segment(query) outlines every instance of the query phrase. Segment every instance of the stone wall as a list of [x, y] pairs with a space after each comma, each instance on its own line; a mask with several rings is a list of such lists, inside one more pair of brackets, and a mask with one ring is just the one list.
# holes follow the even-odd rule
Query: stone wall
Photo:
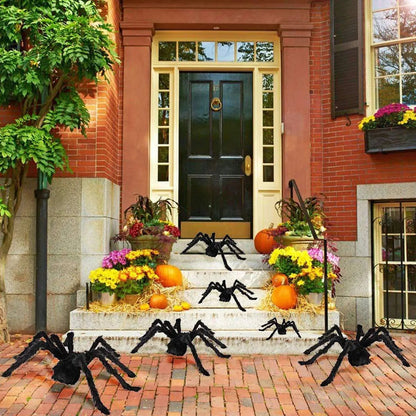
[[[76, 292], [82, 284], [87, 281], [90, 270], [99, 266], [103, 256], [109, 252], [109, 239], [118, 232], [120, 191], [119, 186], [104, 178], [55, 178], [49, 188], [51, 192], [48, 207], [49, 211], [48, 234], [48, 279], [47, 330], [54, 332], [65, 332], [69, 326], [69, 312], [76, 307]], [[34, 194], [37, 179], [29, 179], [25, 187], [22, 204], [17, 217], [13, 240], [6, 266], [6, 284], [8, 319], [11, 332], [29, 333], [35, 331], [35, 287], [36, 201]]]

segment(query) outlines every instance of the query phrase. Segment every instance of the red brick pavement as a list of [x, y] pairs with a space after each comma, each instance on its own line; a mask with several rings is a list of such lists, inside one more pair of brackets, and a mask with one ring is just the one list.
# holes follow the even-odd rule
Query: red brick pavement
[[[301, 366], [297, 363], [301, 356], [274, 356], [270, 355], [234, 356], [227, 360], [212, 356], [201, 356], [204, 365], [212, 375], [208, 377], [198, 374], [192, 355], [180, 358], [165, 355], [147, 356], [123, 354], [121, 360], [138, 375], [135, 379], [127, 379], [134, 385], [141, 386], [142, 390], [138, 392], [124, 391], [115, 378], [106, 373], [98, 359], [90, 365], [102, 401], [111, 410], [111, 415], [170, 416], [276, 416], [283, 415], [374, 416], [378, 415], [387, 416], [416, 415], [416, 335], [399, 334], [393, 337], [412, 366], [406, 369], [382, 344], [371, 346], [372, 362], [369, 366], [355, 368], [344, 361], [333, 383], [326, 387], [320, 387], [320, 382], [328, 375], [337, 357], [325, 355], [308, 367]], [[51, 369], [56, 361], [49, 352], [42, 351], [7, 378], [0, 378], [0, 415], [88, 416], [102, 414], [93, 407], [85, 377], [74, 387], [66, 386], [51, 380]], [[0, 345], [0, 372], [4, 371], [14, 361], [13, 356], [22, 351], [30, 337], [26, 336], [14, 336], [11, 343]]]

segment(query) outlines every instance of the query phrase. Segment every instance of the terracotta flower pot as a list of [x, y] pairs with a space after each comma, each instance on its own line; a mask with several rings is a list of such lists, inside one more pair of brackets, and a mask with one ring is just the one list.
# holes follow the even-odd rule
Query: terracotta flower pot
[[170, 256], [172, 250], [173, 242], [167, 242], [161, 241], [158, 236], [150, 235], [141, 235], [143, 236], [133, 237], [128, 236], [127, 239], [131, 245], [132, 250], [152, 249], [159, 250], [158, 263], [165, 263], [169, 260]]

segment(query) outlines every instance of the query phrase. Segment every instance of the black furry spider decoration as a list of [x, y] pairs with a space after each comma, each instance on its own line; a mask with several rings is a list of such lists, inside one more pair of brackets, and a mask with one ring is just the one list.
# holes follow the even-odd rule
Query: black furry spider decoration
[[52, 379], [67, 385], [73, 385], [80, 379], [81, 371], [85, 374], [94, 404], [103, 414], [110, 414], [109, 410], [101, 401], [88, 365], [94, 358], [98, 358], [110, 374], [117, 378], [123, 388], [133, 391], [139, 391], [140, 387], [130, 386], [121, 376], [116, 369], [111, 366], [107, 360], [111, 361], [127, 374], [130, 377], [135, 377], [135, 374], [119, 360], [120, 355], [100, 336], [93, 343], [90, 349], [84, 352], [73, 352], [73, 332], [69, 332], [63, 344], [56, 334], [48, 335], [43, 331], [37, 333], [27, 347], [19, 354], [15, 357], [16, 361], [1, 375], [6, 378], [11, 375], [14, 370], [29, 360], [40, 350], [46, 350], [52, 353], [59, 361], [53, 368], [53, 372]]
[[227, 289], [225, 280], [224, 279], [222, 284], [215, 282], [210, 282], [207, 288], [199, 301], [199, 304], [203, 302], [203, 301], [212, 290], [218, 290], [220, 293], [219, 300], [222, 302], [229, 302], [232, 297], [235, 301], [239, 309], [246, 312], [246, 309], [242, 307], [237, 298], [234, 292], [237, 290], [242, 294], [252, 300], [256, 300], [258, 298], [249, 296], [255, 294], [238, 280], [235, 280], [233, 285]]
[[196, 362], [198, 370], [204, 375], [209, 376], [209, 372], [203, 367], [193, 342], [196, 336], [199, 336], [205, 344], [209, 347], [220, 357], [225, 358], [229, 358], [230, 356], [220, 352], [214, 344], [215, 343], [222, 348], [226, 348], [226, 345], [214, 337], [214, 332], [209, 328], [200, 320], [198, 320], [191, 331], [187, 332], [182, 332], [181, 327], [181, 319], [177, 318], [174, 326], [168, 321], [162, 321], [158, 319], [155, 320], [144, 335], [140, 339], [140, 343], [130, 352], [134, 353], [153, 337], [156, 333], [161, 332], [168, 336], [172, 340], [168, 343], [167, 353], [177, 356], [183, 356], [186, 352], [188, 345]]
[[[207, 234], [201, 233], [203, 232], [198, 232], [194, 238], [180, 254], [184, 254], [196, 244], [201, 241], [208, 245], [205, 251], [205, 254], [211, 257], [215, 257], [219, 254], [221, 255], [224, 265], [227, 270], [232, 271], [231, 267], [228, 264], [225, 257], [225, 254], [234, 254], [237, 258], [241, 260], [246, 260], [239, 255], [245, 253], [238, 247], [236, 242], [227, 234], [220, 242], [216, 242], [215, 237], [215, 233], [212, 233], [211, 237]], [[231, 251], [224, 254], [223, 247], [226, 247]]]
[[288, 327], [292, 327], [300, 339], [302, 337], [301, 336], [298, 330], [294, 321], [286, 321], [284, 318], [281, 324], [276, 321], [278, 320], [274, 317], [275, 318], [270, 319], [267, 323], [263, 324], [259, 330], [263, 331], [274, 326], [276, 327], [274, 329], [268, 338], [265, 339], [268, 340], [272, 338], [276, 331], [281, 335], [285, 335], [287, 332], [286, 328], [287, 329]]
[[385, 327], [371, 328], [364, 334], [364, 332], [361, 325], [357, 325], [356, 339], [349, 339], [344, 337], [339, 327], [335, 325], [317, 339], [320, 341], [308, 349], [303, 353], [308, 354], [320, 346], [326, 344], [323, 348], [318, 351], [312, 358], [306, 361], [298, 361], [302, 365], [307, 365], [315, 362], [318, 357], [326, 353], [335, 343], [339, 343], [342, 348], [342, 350], [332, 370], [327, 378], [320, 385], [325, 386], [332, 382], [339, 368], [344, 357], [347, 355], [349, 363], [353, 366], [360, 366], [369, 364], [371, 362], [369, 353], [366, 349], [372, 344], [381, 341], [399, 358], [403, 365], [409, 367], [410, 365], [401, 353], [402, 350], [395, 344], [388, 331]]

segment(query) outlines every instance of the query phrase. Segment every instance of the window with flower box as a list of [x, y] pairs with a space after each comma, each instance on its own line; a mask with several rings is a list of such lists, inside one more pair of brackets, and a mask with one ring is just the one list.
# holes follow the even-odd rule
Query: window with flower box
[[371, 28], [370, 40], [372, 60], [372, 80], [374, 95], [374, 108], [380, 108], [390, 103], [399, 102], [412, 106], [416, 105], [416, 0], [369, 0], [369, 9]]

